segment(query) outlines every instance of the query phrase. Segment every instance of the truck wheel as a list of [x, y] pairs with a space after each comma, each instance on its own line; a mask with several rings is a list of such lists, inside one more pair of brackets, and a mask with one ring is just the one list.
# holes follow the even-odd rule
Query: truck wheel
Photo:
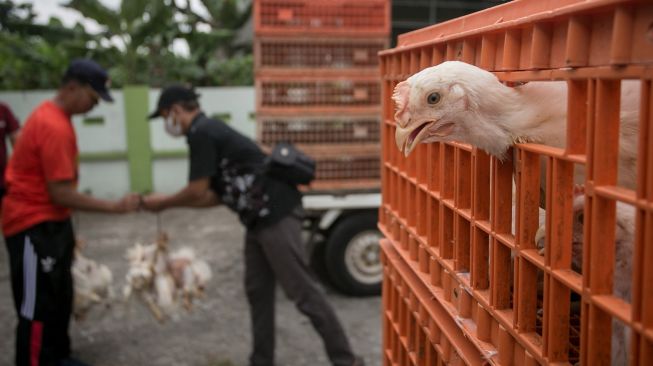
[[334, 227], [329, 235], [326, 245], [325, 262], [328, 273], [334, 285], [342, 292], [350, 295], [359, 296], [376, 295], [380, 294], [383, 275], [383, 268], [381, 263], [379, 241], [383, 237], [377, 228], [377, 213], [362, 213], [346, 217]]

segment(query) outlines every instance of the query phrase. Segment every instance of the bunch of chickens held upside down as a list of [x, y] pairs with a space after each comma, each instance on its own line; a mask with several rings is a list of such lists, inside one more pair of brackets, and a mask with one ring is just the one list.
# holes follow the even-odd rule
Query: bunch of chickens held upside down
[[[392, 97], [396, 105], [396, 145], [407, 157], [419, 143], [455, 141], [470, 144], [501, 160], [505, 158], [512, 144], [529, 142], [561, 148], [566, 146], [567, 102], [567, 84], [563, 81], [551, 81], [529, 82], [516, 87], [506, 86], [492, 73], [472, 65], [456, 61], [449, 61], [425, 69], [397, 84]], [[638, 110], [640, 95], [640, 82], [635, 80], [624, 80], [621, 85], [619, 139], [618, 186], [635, 190], [637, 168]], [[613, 294], [630, 303], [635, 220], [634, 207], [617, 201], [615, 237], [615, 264]], [[584, 166], [576, 166], [573, 174], [576, 185], [573, 208], [572, 269], [582, 274], [582, 248], [591, 244], [583, 242], [583, 213], [585, 202], [583, 186], [585, 175]], [[630, 335], [620, 323], [613, 322], [612, 349], [612, 365], [626, 364], [628, 359], [627, 351]], [[538, 247], [544, 251], [544, 215], [540, 216], [541, 227], [535, 240]]]
[[[136, 243], [126, 250], [125, 258], [129, 265], [123, 289], [123, 298], [127, 302], [134, 294], [144, 302], [157, 320], [163, 321], [168, 317], [176, 318], [180, 305], [190, 311], [194, 300], [203, 296], [205, 287], [212, 277], [212, 272], [207, 262], [202, 260], [191, 247], [182, 247], [172, 252], [168, 252], [168, 235], [161, 233], [155, 243], [146, 244]], [[108, 267], [84, 256], [82, 250], [84, 246], [83, 241], [78, 241], [72, 268], [74, 280], [74, 315], [77, 320], [83, 320], [94, 305], [102, 304], [108, 307], [113, 301], [112, 274]]]

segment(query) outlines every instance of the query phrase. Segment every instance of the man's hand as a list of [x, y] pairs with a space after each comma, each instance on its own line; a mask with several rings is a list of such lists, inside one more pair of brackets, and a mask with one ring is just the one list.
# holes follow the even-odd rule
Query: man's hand
[[161, 194], [157, 193], [153, 193], [142, 197], [141, 203], [143, 208], [149, 211], [158, 212], [166, 208], [164, 204], [164, 200], [168, 198], [168, 195]]
[[113, 206], [113, 212], [118, 213], [126, 213], [138, 210], [140, 206], [141, 199], [139, 194], [133, 193], [129, 193], [124, 196], [121, 200], [115, 202]]
[[100, 199], [84, 194], [77, 192], [75, 181], [68, 181], [51, 181], [47, 182], [48, 193], [52, 202], [56, 205], [80, 210], [113, 213], [124, 213], [134, 211], [139, 208], [139, 195], [134, 193], [127, 194], [120, 200], [116, 201]]
[[195, 180], [190, 181], [188, 185], [176, 193], [168, 195], [167, 194], [153, 193], [142, 197], [141, 202], [141, 208], [154, 212], [158, 212], [165, 209], [177, 207], [208, 207], [220, 204], [218, 197], [210, 188], [210, 178], [200, 178]]

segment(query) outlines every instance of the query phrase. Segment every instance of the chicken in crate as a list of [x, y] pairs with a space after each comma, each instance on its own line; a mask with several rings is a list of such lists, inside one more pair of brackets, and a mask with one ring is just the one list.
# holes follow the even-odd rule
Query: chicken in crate
[[[566, 142], [567, 86], [565, 82], [532, 82], [510, 86], [505, 85], [493, 74], [467, 63], [456, 61], [449, 61], [423, 70], [395, 86], [393, 99], [397, 107], [395, 118], [397, 125], [395, 135], [397, 148], [407, 156], [420, 143], [445, 142], [461, 142], [480, 148], [500, 161], [505, 159], [510, 147], [518, 143], [533, 143], [562, 148]], [[622, 86], [619, 138], [622, 148], [619, 155], [619, 184], [634, 189], [636, 174], [636, 141], [638, 134], [639, 81], [625, 81]], [[620, 203], [617, 207], [616, 261], [618, 270], [615, 275], [614, 294], [630, 302], [631, 296], [630, 279], [632, 275], [633, 239], [635, 226], [634, 209]], [[575, 166], [574, 179], [575, 183], [573, 236], [571, 261], [573, 270], [582, 273], [583, 221], [585, 198], [583, 187], [585, 173], [582, 166]], [[612, 343], [623, 360], [619, 364], [625, 363], [624, 327], [615, 327]], [[546, 253], [545, 226], [544, 216], [540, 215], [539, 222], [540, 226], [533, 240], [542, 256]], [[542, 188], [546, 182], [546, 168], [540, 172]], [[510, 234], [516, 235], [514, 225]]]

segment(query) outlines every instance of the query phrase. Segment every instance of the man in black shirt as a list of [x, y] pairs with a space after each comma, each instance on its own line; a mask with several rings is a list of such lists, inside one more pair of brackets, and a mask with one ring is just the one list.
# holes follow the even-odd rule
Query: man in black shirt
[[250, 365], [274, 365], [274, 309], [276, 280], [280, 283], [286, 294], [295, 304], [298, 310], [309, 317], [313, 325], [322, 338], [328, 355], [333, 365], [342, 366], [363, 365], [362, 360], [354, 355], [338, 318], [310, 275], [302, 254], [304, 249], [301, 239], [301, 194], [296, 187], [267, 176], [263, 172], [264, 154], [253, 141], [237, 132], [221, 121], [208, 118], [200, 111], [197, 94], [191, 89], [176, 84], [163, 90], [159, 99], [157, 108], [149, 118], [164, 117], [166, 131], [173, 136], [186, 136], [190, 152], [190, 172], [188, 185], [173, 195], [151, 194], [143, 198], [143, 207], [149, 210], [158, 211], [171, 207], [203, 207], [224, 204], [239, 215], [240, 221], [246, 226], [245, 249], [245, 287], [250, 309], [253, 334], [253, 348], [250, 358]]

